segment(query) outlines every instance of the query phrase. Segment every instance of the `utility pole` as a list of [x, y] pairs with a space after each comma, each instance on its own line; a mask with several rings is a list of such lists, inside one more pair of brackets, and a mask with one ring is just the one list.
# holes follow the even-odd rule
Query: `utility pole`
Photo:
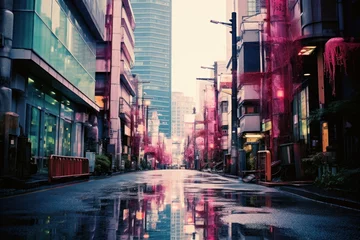
[[231, 141], [231, 158], [232, 160], [231, 173], [234, 174], [236, 173], [236, 164], [238, 161], [238, 149], [237, 126], [237, 39], [238, 41], [237, 34], [237, 25], [236, 16], [237, 16], [236, 12], [232, 12], [232, 17], [231, 15], [230, 23], [226, 22], [222, 22], [213, 20], [210, 20], [210, 22], [216, 24], [220, 24], [231, 27], [232, 41], [232, 56], [231, 60], [232, 64], [232, 88], [231, 99], [232, 97], [231, 106], [232, 110], [231, 119], [232, 126]]
[[[214, 141], [216, 144], [220, 144], [217, 142], [217, 137], [219, 132], [220, 132], [219, 128], [218, 119], [218, 103], [219, 105], [218, 98], [218, 83], [217, 85], [218, 77], [217, 79], [218, 71], [218, 63], [214, 61], [214, 65], [211, 67], [207, 67], [201, 66], [201, 68], [205, 69], [209, 69], [213, 71], [215, 77], [211, 78], [196, 78], [196, 80], [211, 81], [213, 82], [214, 92], [215, 101], [214, 106], [215, 104], [214, 115], [214, 119], [215, 123], [214, 130]], [[205, 152], [204, 156], [205, 162], [208, 165], [208, 137], [208, 125], [209, 121], [207, 121], [208, 117], [208, 112], [205, 112], [208, 110], [205, 106], [204, 111], [204, 121], [206, 134], [205, 141]]]
[[231, 152], [232, 163], [231, 172], [233, 174], [235, 174], [238, 155], [238, 150], [237, 127], [237, 33], [236, 12], [232, 12], [231, 24], [232, 30], [231, 32], [232, 36], [232, 92], [231, 96], [232, 100], [232, 112], [231, 117], [232, 123], [232, 127]]
[[196, 150], [196, 109], [194, 106], [193, 110], [194, 118], [194, 124], [193, 128], [194, 128], [193, 136], [193, 140], [194, 156], [193, 158], [194, 162], [194, 169], [197, 170], [197, 165]]

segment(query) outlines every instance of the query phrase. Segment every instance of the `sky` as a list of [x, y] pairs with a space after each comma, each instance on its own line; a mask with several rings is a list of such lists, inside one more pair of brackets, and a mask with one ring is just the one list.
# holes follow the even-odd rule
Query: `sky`
[[197, 101], [196, 92], [196, 77], [210, 77], [210, 70], [201, 69], [201, 66], [209, 66], [213, 65], [214, 61], [226, 61], [226, 34], [230, 34], [229, 30], [226, 26], [210, 23], [210, 20], [216, 20], [226, 22], [231, 18], [226, 16], [226, 0], [172, 0], [172, 91], [184, 92], [186, 96], [194, 97], [194, 100]]

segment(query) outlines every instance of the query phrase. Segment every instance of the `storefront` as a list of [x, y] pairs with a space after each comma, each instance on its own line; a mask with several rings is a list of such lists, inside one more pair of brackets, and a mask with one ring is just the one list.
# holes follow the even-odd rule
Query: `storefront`
[[83, 156], [84, 134], [83, 122], [76, 121], [75, 112], [77, 107], [76, 104], [67, 99], [58, 92], [53, 89], [45, 87], [40, 81], [29, 78], [28, 82], [26, 108], [26, 121], [27, 125], [25, 130], [31, 144], [31, 152], [32, 162], [37, 165], [40, 172], [46, 171], [48, 158], [51, 154], [70, 156]]

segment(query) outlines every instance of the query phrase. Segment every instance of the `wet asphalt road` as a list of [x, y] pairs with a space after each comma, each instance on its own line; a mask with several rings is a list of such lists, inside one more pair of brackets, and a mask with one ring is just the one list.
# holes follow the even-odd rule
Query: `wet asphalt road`
[[272, 188], [268, 188], [253, 184], [245, 184], [233, 179], [226, 178], [213, 174], [184, 170], [160, 170], [125, 174], [87, 182], [0, 199], [0, 239], [148, 239], [304, 239], [360, 239], [360, 212], [316, 202], [285, 193]]

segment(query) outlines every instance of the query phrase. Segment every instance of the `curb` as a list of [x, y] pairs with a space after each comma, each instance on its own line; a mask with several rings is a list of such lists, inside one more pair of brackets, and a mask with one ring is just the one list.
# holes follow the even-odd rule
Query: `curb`
[[340, 198], [322, 195], [319, 194], [314, 192], [308, 191], [304, 189], [293, 187], [283, 186], [281, 186], [277, 189], [287, 192], [301, 196], [307, 198], [318, 201], [327, 203], [341, 206], [358, 210], [360, 210], [360, 202], [358, 202], [343, 198]]

